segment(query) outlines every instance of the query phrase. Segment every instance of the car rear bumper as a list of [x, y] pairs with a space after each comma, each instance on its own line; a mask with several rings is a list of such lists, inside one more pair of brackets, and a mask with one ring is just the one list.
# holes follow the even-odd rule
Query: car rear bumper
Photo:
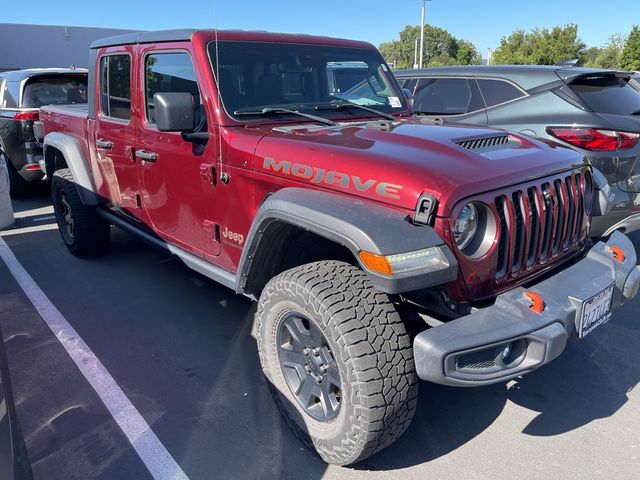
[[[456, 386], [481, 386], [505, 381], [532, 371], [552, 361], [563, 352], [569, 338], [576, 337], [583, 303], [613, 285], [612, 311], [637, 295], [640, 284], [640, 267], [636, 267], [636, 254], [632, 242], [620, 232], [614, 232], [607, 243], [598, 242], [583, 259], [562, 271], [526, 289], [518, 288], [498, 296], [494, 305], [421, 333], [414, 339], [414, 356], [418, 375], [421, 379], [441, 384]], [[534, 292], [544, 300], [544, 308], [539, 314], [532, 310], [532, 303], [524, 292]], [[624, 253], [624, 261], [620, 257], [620, 252]], [[614, 249], [619, 259], [614, 258]]]

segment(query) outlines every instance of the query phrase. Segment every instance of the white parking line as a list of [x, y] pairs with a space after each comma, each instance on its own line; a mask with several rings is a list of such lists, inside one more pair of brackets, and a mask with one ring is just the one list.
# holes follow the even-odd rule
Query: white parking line
[[4, 240], [0, 236], [0, 256], [32, 304], [60, 342], [86, 379], [101, 399], [151, 474], [156, 479], [188, 479], [186, 475], [154, 433], [142, 416], [129, 400], [105, 367], [39, 287], [19, 262]]

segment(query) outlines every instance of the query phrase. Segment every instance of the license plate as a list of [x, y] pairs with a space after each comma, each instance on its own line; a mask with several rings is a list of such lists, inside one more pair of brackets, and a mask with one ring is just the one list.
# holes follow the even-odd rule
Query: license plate
[[589, 334], [598, 327], [608, 322], [611, 317], [611, 307], [614, 290], [614, 283], [612, 285], [593, 297], [583, 302], [578, 332], [579, 338], [583, 338]]

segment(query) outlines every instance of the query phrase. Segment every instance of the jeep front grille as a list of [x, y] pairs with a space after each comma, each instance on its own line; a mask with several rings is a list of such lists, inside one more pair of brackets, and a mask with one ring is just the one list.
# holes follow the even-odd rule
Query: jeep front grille
[[592, 181], [588, 169], [565, 176], [560, 176], [527, 188], [515, 190], [495, 198], [495, 205], [500, 226], [499, 231], [496, 276], [496, 281], [502, 281], [522, 274], [557, 257], [564, 252], [574, 249], [584, 240], [583, 226], [590, 213], [592, 190]]

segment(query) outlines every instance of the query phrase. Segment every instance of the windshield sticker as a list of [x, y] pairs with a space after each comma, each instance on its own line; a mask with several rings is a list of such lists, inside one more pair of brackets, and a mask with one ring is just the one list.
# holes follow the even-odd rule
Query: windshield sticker
[[398, 97], [389, 97], [389, 103], [391, 107], [396, 108], [400, 108], [402, 105]]

